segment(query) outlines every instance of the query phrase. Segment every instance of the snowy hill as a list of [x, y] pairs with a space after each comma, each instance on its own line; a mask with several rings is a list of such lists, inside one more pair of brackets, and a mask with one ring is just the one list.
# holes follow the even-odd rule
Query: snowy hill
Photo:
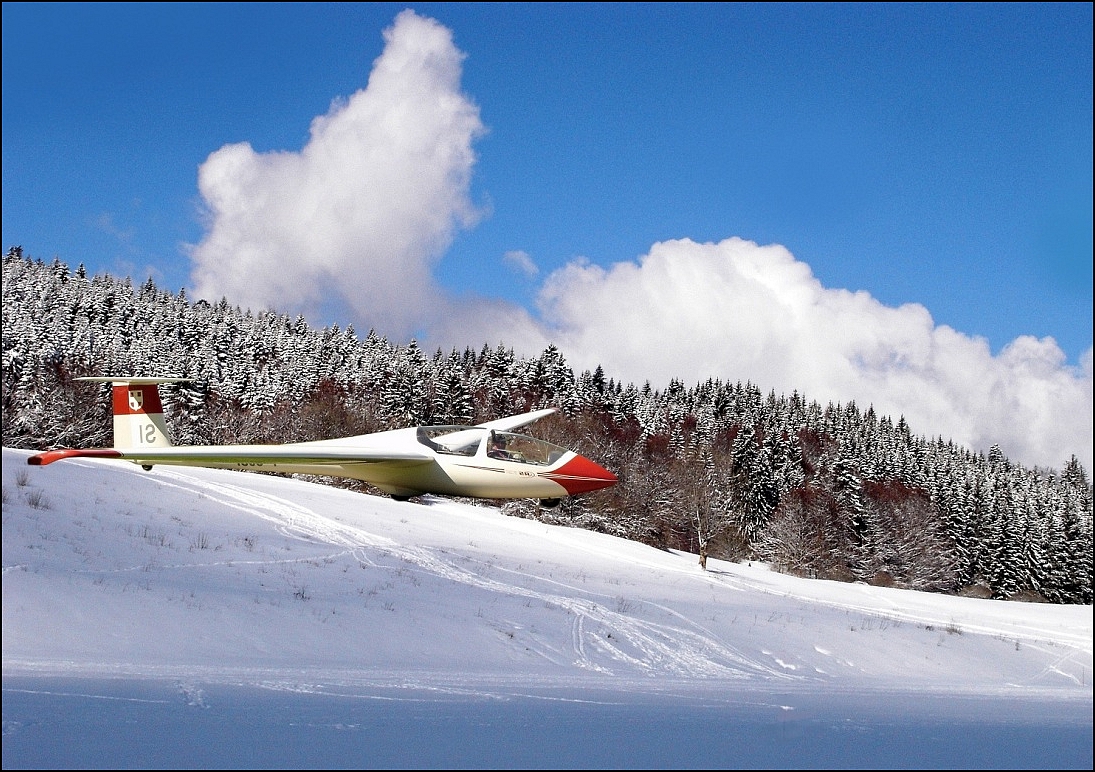
[[713, 561], [701, 572], [694, 555], [662, 551], [609, 536], [504, 516], [495, 508], [438, 498], [402, 503], [297, 480], [216, 470], [156, 468], [150, 473], [120, 463], [85, 460], [28, 468], [25, 451], [3, 449], [3, 590], [4, 766], [326, 766], [330, 767], [561, 766], [1091, 766], [1092, 608], [962, 598], [790, 577], [759, 566]]

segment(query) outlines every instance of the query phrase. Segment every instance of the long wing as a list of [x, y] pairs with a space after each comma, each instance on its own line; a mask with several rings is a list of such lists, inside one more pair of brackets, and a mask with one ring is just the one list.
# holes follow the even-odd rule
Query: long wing
[[[164, 447], [96, 449], [61, 449], [44, 452], [28, 458], [28, 465], [42, 466], [64, 459], [84, 457], [120, 459], [149, 464], [226, 464], [277, 463], [287, 465], [337, 465], [359, 463], [401, 462], [406, 463], [429, 463], [435, 459], [425, 448], [371, 446], [367, 443], [354, 443], [355, 437], [344, 443], [330, 440], [279, 445], [168, 446]], [[547, 408], [478, 424], [479, 428], [509, 431], [524, 426], [556, 412], [557, 408]], [[149, 381], [166, 379], [143, 379]]]
[[63, 459], [82, 457], [122, 459], [138, 462], [186, 464], [256, 463], [260, 462], [303, 465], [393, 462], [428, 463], [434, 459], [426, 450], [373, 448], [348, 445], [339, 445], [299, 443], [283, 445], [177, 446], [144, 450], [136, 449], [64, 449], [48, 451], [28, 458], [28, 465], [42, 466]]
[[476, 426], [501, 431], [509, 431], [524, 426], [556, 412], [558, 408], [548, 408], [539, 410], [486, 422]]

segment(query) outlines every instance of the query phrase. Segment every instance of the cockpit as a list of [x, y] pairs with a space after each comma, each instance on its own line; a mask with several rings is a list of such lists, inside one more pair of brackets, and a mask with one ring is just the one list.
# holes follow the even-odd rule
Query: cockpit
[[417, 434], [418, 441], [439, 453], [471, 457], [482, 451], [490, 458], [544, 466], [555, 464], [567, 451], [563, 448], [548, 442], [525, 435], [476, 427], [452, 425], [418, 427]]

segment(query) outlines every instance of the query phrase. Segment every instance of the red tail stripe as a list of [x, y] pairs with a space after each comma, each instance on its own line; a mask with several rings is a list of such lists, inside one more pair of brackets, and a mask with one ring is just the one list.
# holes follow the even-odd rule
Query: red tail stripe
[[[114, 415], [134, 415], [164, 413], [156, 384], [121, 384], [113, 387], [113, 407]], [[135, 399], [130, 399], [132, 394]]]

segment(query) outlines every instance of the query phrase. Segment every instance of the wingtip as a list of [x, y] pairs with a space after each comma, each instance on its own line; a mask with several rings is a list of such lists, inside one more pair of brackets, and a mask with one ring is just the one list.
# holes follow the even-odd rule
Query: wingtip
[[27, 464], [31, 466], [44, 466], [63, 459], [79, 457], [106, 458], [122, 458], [122, 454], [118, 450], [108, 449], [58, 449], [44, 452], [27, 458]]

